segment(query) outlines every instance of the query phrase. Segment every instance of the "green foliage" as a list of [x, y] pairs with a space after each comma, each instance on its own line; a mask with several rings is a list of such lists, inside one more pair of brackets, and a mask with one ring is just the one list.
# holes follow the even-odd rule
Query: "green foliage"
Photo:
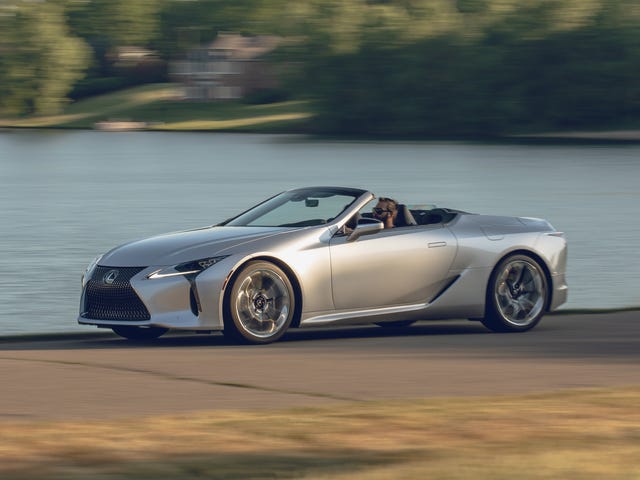
[[[147, 46], [158, 40], [160, 35], [160, 12], [166, 0], [62, 0], [66, 7], [67, 22], [74, 34], [84, 39], [86, 43], [90, 45], [93, 52], [91, 66], [88, 72], [89, 82], [107, 77], [130, 77], [126, 72], [116, 71], [115, 60], [118, 47], [142, 47]], [[127, 78], [125, 85], [131, 85], [140, 82]], [[146, 82], [158, 81], [158, 77], [151, 77]]]
[[[640, 15], [632, 1], [544, 0], [520, 3], [507, 0], [460, 2], [455, 13], [436, 2], [412, 2], [412, 10], [394, 1], [391, 10], [372, 12], [380, 6], [351, 3], [365, 9], [360, 14], [364, 28], [352, 36], [350, 48], [334, 48], [316, 56], [318, 38], [308, 40], [309, 57], [304, 74], [305, 93], [315, 98], [319, 111], [314, 121], [315, 131], [334, 134], [432, 136], [498, 135], [536, 129], [591, 128], [636, 120], [640, 115], [640, 85], [634, 77], [640, 66]], [[335, 45], [342, 33], [323, 30], [326, 46]], [[403, 8], [407, 17], [400, 23], [408, 29], [398, 29], [395, 22]], [[334, 11], [324, 10], [327, 15], [335, 15]], [[323, 23], [332, 24], [329, 17]]]
[[222, 31], [283, 36], [280, 49], [269, 58], [278, 63], [282, 81], [277, 91], [261, 92], [246, 102], [258, 102], [291, 97], [311, 99], [317, 111], [312, 124], [313, 131], [333, 134], [435, 136], [492, 135], [544, 129], [599, 128], [604, 125], [636, 124], [640, 115], [640, 84], [636, 77], [640, 67], [640, 4], [635, 0], [395, 0], [149, 0], [4, 0], [0, 5], [0, 112], [15, 114], [54, 112], [59, 109], [75, 81], [74, 98], [111, 90], [121, 86], [163, 80], [165, 65], [152, 62], [123, 68], [114, 62], [114, 48], [133, 45], [157, 50], [165, 61], [173, 60], [198, 45], [211, 41]]
[[[226, 31], [264, 33], [257, 24], [264, 26], [268, 22], [260, 16], [264, 13], [265, 5], [269, 5], [269, 0], [189, 0], [185, 1], [167, 0], [159, 12], [160, 24], [160, 36], [152, 43], [161, 53], [165, 59], [169, 59], [184, 53], [190, 49], [202, 44], [213, 41], [219, 32]], [[272, 0], [275, 3], [282, 0]]]
[[37, 3], [27, 2], [6, 2], [0, 12], [0, 84], [2, 91], [0, 98], [0, 111], [9, 115], [32, 114], [47, 114], [59, 112], [65, 102], [65, 97], [76, 80], [81, 78], [88, 63], [89, 50], [82, 41], [69, 35], [65, 22], [62, 7], [52, 2]]
[[78, 100], [84, 98], [99, 95], [106, 93], [112, 92], [129, 87], [134, 85], [129, 78], [123, 77], [100, 77], [98, 78], [86, 78], [80, 81], [75, 84], [73, 90], [69, 93], [69, 97], [74, 100]]
[[160, 26], [160, 11], [164, 0], [94, 0], [74, 1], [66, 0], [69, 23], [74, 33], [87, 40], [91, 44], [98, 42], [103, 42], [110, 47], [116, 46], [145, 45], [158, 37]]
[[244, 99], [244, 103], [251, 105], [256, 105], [271, 104], [279, 102], [284, 102], [289, 100], [289, 93], [287, 90], [280, 88], [267, 88], [265, 89], [261, 89], [254, 92], [249, 95]]

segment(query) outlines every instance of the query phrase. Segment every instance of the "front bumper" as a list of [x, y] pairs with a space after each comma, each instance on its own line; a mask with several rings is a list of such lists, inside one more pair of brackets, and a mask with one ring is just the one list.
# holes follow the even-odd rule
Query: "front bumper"
[[[99, 265], [83, 283], [78, 324], [93, 325], [107, 328], [117, 326], [150, 326], [174, 329], [195, 330], [219, 330], [223, 329], [222, 314], [223, 289], [228, 272], [224, 267], [219, 269], [217, 265], [202, 272], [191, 282], [183, 276], [149, 279], [148, 275], [158, 270], [158, 266], [148, 267], [116, 267]], [[109, 276], [115, 275], [121, 281], [113, 281]]]

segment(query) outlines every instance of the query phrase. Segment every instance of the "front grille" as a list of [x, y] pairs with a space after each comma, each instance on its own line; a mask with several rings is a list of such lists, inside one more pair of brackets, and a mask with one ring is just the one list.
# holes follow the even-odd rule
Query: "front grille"
[[86, 284], [83, 300], [82, 316], [91, 319], [122, 321], [142, 321], [151, 319], [147, 309], [130, 284], [130, 279], [146, 267], [124, 267], [120, 268], [97, 266]]

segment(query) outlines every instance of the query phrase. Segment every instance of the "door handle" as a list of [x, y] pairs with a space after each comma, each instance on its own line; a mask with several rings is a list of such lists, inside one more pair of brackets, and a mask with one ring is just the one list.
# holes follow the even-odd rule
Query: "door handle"
[[428, 248], [444, 247], [448, 244], [444, 241], [440, 241], [438, 242], [432, 242], [428, 243]]

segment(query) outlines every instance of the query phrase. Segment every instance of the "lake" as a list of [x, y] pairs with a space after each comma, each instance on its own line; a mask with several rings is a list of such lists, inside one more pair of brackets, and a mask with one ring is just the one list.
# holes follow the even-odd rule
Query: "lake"
[[640, 146], [635, 144], [491, 144], [467, 142], [390, 142], [317, 140], [299, 136], [195, 133], [59, 131], [0, 131], [0, 334], [92, 330], [76, 324], [81, 274], [92, 258], [127, 240], [216, 223], [282, 190], [308, 185], [335, 185], [367, 188], [378, 195], [394, 197], [404, 203], [430, 203], [477, 213], [543, 217], [565, 233], [569, 242], [569, 302], [562, 308], [610, 308], [640, 305], [640, 255], [638, 251], [640, 199]]

